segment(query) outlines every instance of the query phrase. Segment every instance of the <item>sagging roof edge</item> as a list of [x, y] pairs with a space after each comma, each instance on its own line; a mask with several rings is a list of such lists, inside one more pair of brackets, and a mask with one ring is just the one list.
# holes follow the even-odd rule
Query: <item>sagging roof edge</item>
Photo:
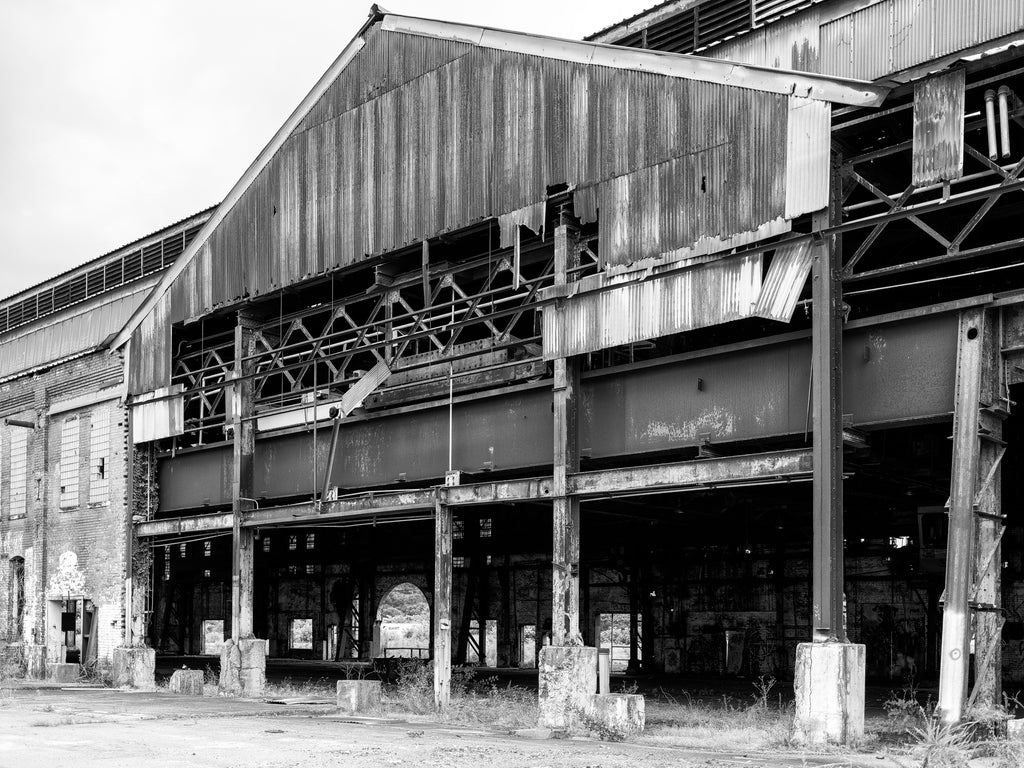
[[468, 43], [481, 47], [600, 66], [631, 70], [809, 98], [854, 106], [879, 106], [890, 91], [889, 87], [868, 82], [739, 64], [715, 59], [571, 40], [387, 13], [377, 5], [372, 5], [367, 21], [292, 113], [222, 201], [189, 246], [164, 273], [152, 292], [111, 342], [111, 353], [127, 343], [135, 330], [198, 252], [248, 188], [362, 47], [366, 30], [375, 23], [381, 23], [382, 30]]

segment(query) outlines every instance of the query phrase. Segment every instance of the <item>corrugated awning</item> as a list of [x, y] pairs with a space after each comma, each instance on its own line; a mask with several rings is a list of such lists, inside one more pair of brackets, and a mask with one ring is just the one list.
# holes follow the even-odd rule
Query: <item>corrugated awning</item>
[[24, 326], [0, 339], [0, 380], [5, 379], [94, 350], [119, 330], [148, 295], [151, 282], [129, 293], [105, 294], [95, 301], [79, 305], [77, 311], [48, 317], [42, 321]]

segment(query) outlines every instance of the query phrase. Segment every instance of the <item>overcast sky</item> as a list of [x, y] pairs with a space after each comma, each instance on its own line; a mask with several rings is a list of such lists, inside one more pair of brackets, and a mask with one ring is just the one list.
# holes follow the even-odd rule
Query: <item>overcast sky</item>
[[[371, 3], [349, 0], [0, 0], [0, 297], [7, 296], [219, 202], [365, 20]], [[382, 3], [389, 11], [578, 39], [639, 10], [653, 1], [516, 0], [512, 2], [449, 0], [403, 0]]]

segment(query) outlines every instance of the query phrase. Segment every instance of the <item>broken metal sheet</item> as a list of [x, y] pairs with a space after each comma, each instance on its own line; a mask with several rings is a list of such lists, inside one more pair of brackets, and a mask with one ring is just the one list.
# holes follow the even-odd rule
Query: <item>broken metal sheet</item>
[[787, 322], [791, 320], [797, 303], [813, 264], [813, 246], [808, 240], [788, 245], [781, 245], [775, 252], [763, 284], [754, 313], [759, 317]]
[[338, 408], [341, 418], [348, 416], [371, 394], [383, 384], [391, 374], [391, 370], [385, 361], [379, 361], [376, 365], [346, 391], [339, 400], [301, 406], [260, 416], [257, 420], [257, 431], [261, 432], [287, 428], [301, 425], [308, 426], [314, 423], [334, 418], [331, 414], [332, 408]]
[[132, 429], [132, 441], [137, 444], [163, 439], [182, 434], [184, 430], [184, 400], [181, 393], [183, 389], [182, 385], [178, 384], [136, 396], [131, 407]]
[[794, 96], [789, 98], [785, 182], [786, 195], [785, 206], [785, 219], [792, 219], [827, 207], [829, 197], [831, 131], [831, 105]]
[[965, 69], [957, 69], [916, 83], [914, 88], [913, 119], [912, 182], [917, 187], [960, 178], [963, 172], [964, 140], [964, 129]]
[[[749, 254], [715, 261], [671, 275], [565, 297], [543, 308], [543, 357], [549, 360], [651, 339], [752, 316], [761, 290], [762, 254]], [[563, 287], [572, 290], [572, 284]]]
[[514, 228], [520, 226], [525, 226], [536, 234], [541, 234], [544, 228], [545, 220], [545, 202], [541, 201], [498, 216], [500, 238], [499, 247], [504, 248], [512, 247], [514, 243]]

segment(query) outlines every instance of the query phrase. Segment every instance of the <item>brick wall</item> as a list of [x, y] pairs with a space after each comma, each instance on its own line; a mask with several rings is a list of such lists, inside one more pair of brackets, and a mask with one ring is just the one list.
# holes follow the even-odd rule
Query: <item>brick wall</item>
[[[62, 599], [85, 599], [96, 612], [95, 639], [99, 659], [108, 659], [123, 635], [124, 552], [127, 485], [127, 419], [118, 387], [123, 377], [123, 359], [101, 351], [0, 385], [0, 415], [37, 423], [36, 429], [27, 431], [26, 501], [25, 518], [12, 519], [11, 438], [18, 426], [0, 426], [0, 580], [0, 632], [5, 639], [19, 639], [15, 627], [11, 558], [25, 558], [25, 629], [20, 639], [48, 644], [51, 659], [56, 657], [64, 638], [58, 623]], [[61, 505], [61, 460], [67, 469], [67, 440], [62, 447], [62, 430], [69, 419], [77, 423], [77, 500]], [[84, 619], [79, 610], [76, 644], [80, 645]], [[107, 435], [93, 434], [93, 424], [105, 425]], [[93, 460], [105, 451], [102, 473]], [[98, 497], [95, 491], [105, 484], [106, 493]]]

